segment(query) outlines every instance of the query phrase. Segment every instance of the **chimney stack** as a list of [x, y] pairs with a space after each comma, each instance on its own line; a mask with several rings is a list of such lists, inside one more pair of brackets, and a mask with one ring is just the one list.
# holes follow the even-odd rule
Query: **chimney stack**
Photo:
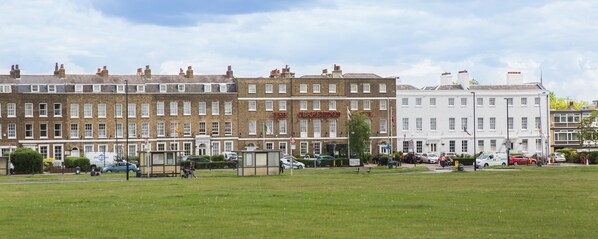
[[149, 65], [146, 65], [144, 73], [146, 79], [151, 79], [151, 70]]
[[192, 66], [188, 66], [188, 69], [187, 69], [185, 77], [188, 78], [193, 78], [194, 76]]
[[98, 70], [96, 74], [96, 75], [104, 77], [108, 77], [109, 75], [109, 71], [107, 70], [107, 66], [103, 66], [103, 68], [98, 68]]
[[462, 85], [464, 89], [468, 90], [470, 86], [469, 81], [470, 83], [470, 78], [469, 74], [467, 70], [462, 70], [458, 72], [458, 83]]
[[64, 64], [60, 64], [60, 68], [58, 70], [58, 78], [63, 79], [67, 78], [66, 77], [65, 68], [64, 69]]
[[59, 68], [58, 69], [58, 64], [56, 61], [55, 65], [55, 69], [53, 73], [54, 73], [54, 76], [58, 76], [58, 72]]
[[16, 79], [20, 79], [20, 75], [21, 77], [20, 72], [19, 66], [17, 63], [15, 66], [14, 74], [14, 78]]
[[270, 78], [276, 78], [280, 76], [280, 71], [277, 69], [273, 69], [275, 70], [271, 70], [270, 74]]
[[283, 69], [282, 67], [282, 74], [279, 76], [286, 78], [292, 78], [294, 77], [294, 73], [290, 72], [290, 68], [287, 64]]
[[341, 78], [343, 77], [342, 74], [341, 66], [339, 65], [334, 64], [332, 73], [332, 77], [335, 78]]
[[136, 74], [137, 76], [141, 76], [142, 72], [142, 68], [138, 68]]
[[440, 79], [440, 85], [451, 85], [453, 84], [453, 80], [452, 76], [450, 72], [445, 72], [441, 74]]
[[507, 85], [519, 85], [523, 84], [523, 77], [521, 73], [522, 72], [517, 71], [507, 72]]
[[230, 79], [234, 78], [232, 67], [231, 65], [228, 65], [226, 73], [226, 77]]
[[327, 69], [323, 69], [322, 72], [322, 74], [320, 75], [324, 76], [328, 76], [328, 70]]
[[569, 104], [568, 109], [571, 110], [575, 110], [575, 106], [573, 101], [570, 101]]
[[11, 78], [15, 78], [15, 66], [13, 65], [11, 65], [10, 76]]

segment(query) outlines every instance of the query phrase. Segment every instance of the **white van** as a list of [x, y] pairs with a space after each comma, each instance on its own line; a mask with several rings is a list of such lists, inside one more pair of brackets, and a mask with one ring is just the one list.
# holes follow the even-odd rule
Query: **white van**
[[485, 152], [476, 158], [476, 164], [478, 168], [490, 166], [495, 166], [499, 165], [506, 166], [508, 162], [506, 153], [504, 152]]

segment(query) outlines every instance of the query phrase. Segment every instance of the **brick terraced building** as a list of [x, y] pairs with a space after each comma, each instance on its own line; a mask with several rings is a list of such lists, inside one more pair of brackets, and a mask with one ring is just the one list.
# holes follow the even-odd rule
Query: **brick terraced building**
[[[254, 148], [263, 149], [280, 149], [286, 154], [290, 153], [290, 141], [293, 136], [296, 140], [296, 149], [293, 154], [327, 154], [346, 155], [347, 134], [346, 130], [347, 110], [363, 112], [370, 116], [372, 128], [371, 154], [384, 153], [392, 135], [390, 128], [390, 111], [395, 109], [395, 78], [382, 78], [374, 74], [343, 74], [337, 65], [331, 75], [325, 71], [321, 75], [296, 77], [287, 66], [281, 73], [277, 70], [272, 71], [269, 78], [235, 78], [230, 66], [224, 75], [194, 75], [192, 67], [175, 75], [152, 75], [149, 65], [132, 75], [110, 75], [107, 68], [99, 68], [95, 75], [67, 75], [63, 66], [57, 64], [53, 75], [21, 75], [18, 65], [12, 67], [9, 75], [0, 75], [0, 151], [5, 152], [16, 147], [25, 147], [36, 149], [46, 158], [63, 159], [66, 155], [81, 156], [95, 152], [117, 152], [121, 155], [136, 155], [139, 150], [181, 149], [186, 154], [213, 155]], [[127, 134], [129, 148], [124, 147]]]

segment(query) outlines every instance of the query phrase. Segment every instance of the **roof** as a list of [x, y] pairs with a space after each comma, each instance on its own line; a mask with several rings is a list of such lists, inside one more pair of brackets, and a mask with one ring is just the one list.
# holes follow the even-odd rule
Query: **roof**
[[343, 78], [383, 78], [373, 73], [347, 73], [343, 75]]
[[454, 84], [452, 85], [440, 85], [434, 90], [464, 90], [464, 87], [462, 85], [458, 84]]
[[474, 85], [470, 86], [470, 90], [539, 90], [544, 89], [537, 84], [521, 84], [519, 85]]
[[129, 84], [158, 83], [234, 83], [234, 80], [226, 77], [226, 75], [197, 75], [192, 78], [188, 78], [178, 75], [152, 75], [152, 79], [145, 79], [144, 75], [111, 75], [106, 78], [101, 76], [89, 74], [91, 75], [67, 75], [65, 79], [61, 79], [53, 75], [22, 75], [19, 81], [7, 75], [0, 75], [0, 84], [125, 84], [125, 80], [127, 80]]
[[419, 90], [419, 89], [411, 85], [401, 84], [396, 86], [397, 90]]

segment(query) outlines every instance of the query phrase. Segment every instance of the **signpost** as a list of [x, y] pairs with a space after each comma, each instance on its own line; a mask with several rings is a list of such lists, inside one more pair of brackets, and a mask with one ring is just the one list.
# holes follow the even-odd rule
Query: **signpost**
[[293, 163], [294, 159], [293, 154], [293, 149], [295, 149], [295, 145], [296, 141], [294, 137], [291, 136], [290, 140], [291, 146], [291, 151], [290, 164], [291, 176], [293, 176]]

